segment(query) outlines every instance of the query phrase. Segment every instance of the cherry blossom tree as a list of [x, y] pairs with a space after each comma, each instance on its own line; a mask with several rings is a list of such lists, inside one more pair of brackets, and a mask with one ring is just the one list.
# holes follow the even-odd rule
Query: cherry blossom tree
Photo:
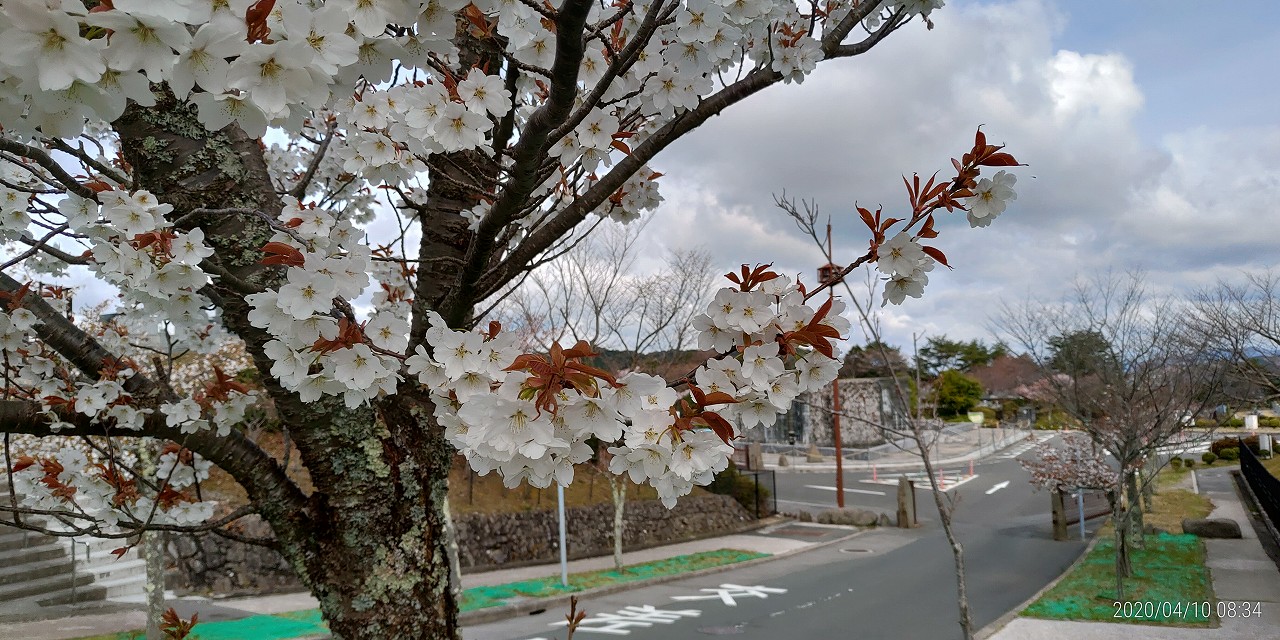
[[[688, 358], [697, 339], [692, 322], [705, 307], [712, 285], [711, 256], [700, 248], [671, 250], [659, 271], [646, 275], [636, 272], [640, 236], [651, 217], [627, 225], [602, 228], [527, 279], [494, 312], [528, 338], [530, 347], [555, 341], [582, 341], [607, 350], [601, 367], [615, 376], [635, 370], [660, 376]], [[623, 572], [623, 546], [627, 484], [624, 474], [605, 473], [613, 503], [613, 555], [615, 570]], [[605, 445], [593, 452], [599, 469], [607, 471], [616, 459]], [[712, 384], [706, 388], [712, 392], [720, 390]]]
[[1107, 462], [1104, 455], [1088, 437], [1078, 433], [1067, 433], [1062, 436], [1060, 446], [1047, 442], [1041, 442], [1033, 449], [1029, 457], [1019, 459], [1019, 463], [1031, 476], [1030, 482], [1038, 488], [1054, 491], [1067, 491], [1079, 488], [1096, 489], [1111, 491], [1116, 487], [1116, 471]]
[[[449, 587], [446, 481], [454, 449], [479, 472], [498, 471], [509, 485], [569, 483], [592, 438], [612, 443], [619, 470], [653, 485], [668, 505], [725, 465], [735, 420], [758, 425], [785, 396], [824, 387], [837, 372], [831, 343], [849, 330], [839, 300], [817, 305], [825, 292], [760, 266], [736, 271], [694, 325], [719, 355], [673, 383], [635, 372], [617, 378], [583, 363], [594, 352], [586, 342], [524, 350], [483, 312], [525, 274], [574, 244], [599, 218], [625, 224], [661, 203], [654, 156], [713, 116], [772, 85], [802, 82], [819, 63], [861, 55], [911, 21], [929, 23], [941, 0], [781, 3], [758, 0], [529, 1], [493, 0], [3, 0], [0, 4], [0, 230], [6, 255], [0, 267], [0, 338], [6, 387], [0, 406], [0, 431], [10, 434], [156, 438], [173, 442], [173, 455], [149, 475], [112, 460], [95, 466], [69, 452], [16, 458], [5, 448], [15, 526], [39, 528], [28, 516], [59, 518], [69, 531], [136, 542], [143, 531], [219, 530], [250, 511], [271, 524], [274, 546], [316, 596], [335, 638], [457, 638], [457, 596]], [[985, 226], [1011, 197], [1008, 172], [981, 178], [983, 167], [1014, 167], [1015, 160], [979, 134], [949, 180], [907, 181], [911, 214], [898, 219], [859, 209], [872, 237], [867, 252], [837, 275], [889, 255], [886, 298], [919, 297], [940, 251], [921, 242], [936, 237], [935, 212], [964, 210], [973, 226]], [[218, 368], [193, 392], [167, 383], [167, 358], [133, 358], [97, 336], [39, 280], [71, 270], [118, 292], [119, 314], [142, 319], [187, 350], [207, 348], [216, 326], [244, 345], [256, 383]], [[246, 413], [265, 402], [294, 442], [314, 488], [304, 491], [244, 430]], [[192, 486], [207, 465], [217, 465], [244, 487], [252, 506], [220, 517]]]

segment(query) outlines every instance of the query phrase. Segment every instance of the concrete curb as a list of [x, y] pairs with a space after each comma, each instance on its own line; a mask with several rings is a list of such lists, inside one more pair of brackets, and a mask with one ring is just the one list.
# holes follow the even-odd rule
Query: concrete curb
[[647, 580], [609, 585], [574, 593], [535, 599], [465, 612], [459, 615], [459, 627], [488, 623], [560, 607], [566, 607], [573, 596], [581, 598], [600, 596], [684, 579], [709, 575], [752, 566], [839, 544], [865, 533], [871, 528], [863, 528], [836, 539], [755, 559], [688, 572], [657, 577]]
[[1056, 578], [1027, 599], [994, 621], [978, 630], [974, 635], [975, 640], [984, 640], [993, 635], [1014, 620], [1020, 616], [1020, 612], [1029, 606], [1058, 584], [1081, 564], [1102, 538], [1096, 531], [1091, 540], [1075, 561]]

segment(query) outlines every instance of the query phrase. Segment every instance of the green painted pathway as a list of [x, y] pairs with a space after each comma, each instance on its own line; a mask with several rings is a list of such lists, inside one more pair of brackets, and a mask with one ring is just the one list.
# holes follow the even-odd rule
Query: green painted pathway
[[[607, 570], [569, 574], [569, 586], [561, 585], [558, 576], [464, 590], [462, 595], [461, 612], [503, 605], [510, 602], [576, 592], [608, 585], [637, 582], [765, 557], [769, 554], [726, 549], [720, 549], [627, 566], [622, 572]], [[283, 640], [328, 635], [328, 629], [319, 611], [313, 610], [267, 615], [255, 615], [235, 620], [198, 623], [189, 636], [189, 640]], [[85, 640], [143, 640], [142, 631], [80, 639]]]

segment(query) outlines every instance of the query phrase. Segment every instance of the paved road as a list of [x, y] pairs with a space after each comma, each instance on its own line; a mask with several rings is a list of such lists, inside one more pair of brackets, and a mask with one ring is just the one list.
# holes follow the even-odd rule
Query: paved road
[[[930, 501], [921, 501], [920, 514], [925, 526], [909, 531], [894, 529], [873, 530], [834, 546], [747, 568], [587, 600], [582, 605], [592, 620], [574, 636], [579, 639], [626, 636], [642, 640], [684, 640], [724, 634], [756, 639], [843, 637], [866, 639], [928, 638], [939, 639], [959, 638], [952, 559]], [[976, 465], [977, 477], [951, 492], [959, 502], [955, 520], [958, 537], [965, 546], [970, 601], [976, 629], [995, 620], [1061, 573], [1083, 551], [1082, 541], [1052, 542], [1046, 493], [1033, 494], [1024, 471], [1012, 460], [1004, 459]], [[505, 640], [564, 637], [564, 626], [554, 626], [566, 613], [559, 610], [464, 630], [466, 640]], [[1006, 480], [1010, 484], [988, 495], [987, 490]], [[741, 589], [722, 585], [767, 589]]]
[[[918, 471], [906, 472], [898, 470], [872, 473], [861, 471], [845, 471], [844, 476], [845, 506], [886, 513], [892, 518], [896, 513], [897, 478], [906, 473], [915, 481], [917, 501], [921, 505], [932, 500], [927, 479]], [[953, 495], [961, 489], [970, 489], [992, 480], [982, 488], [984, 492], [997, 482], [1009, 480], [1011, 485], [998, 491], [1008, 491], [1016, 483], [1025, 483], [1027, 477], [1013, 460], [1026, 454], [1033, 445], [1029, 443], [1015, 443], [986, 459], [973, 462], [971, 477], [969, 463], [941, 465], [935, 469], [944, 479], [944, 487]], [[778, 472], [776, 476], [778, 511], [790, 513], [805, 511], [816, 513], [836, 506], [835, 472]], [[933, 520], [923, 511], [919, 511], [921, 520]]]

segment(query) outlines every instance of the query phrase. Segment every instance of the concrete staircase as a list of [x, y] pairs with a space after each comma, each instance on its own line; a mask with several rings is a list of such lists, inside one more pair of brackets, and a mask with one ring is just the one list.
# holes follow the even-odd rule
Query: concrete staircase
[[[136, 547], [118, 559], [109, 551], [124, 545], [123, 540], [56, 536], [17, 528], [4, 522], [13, 522], [13, 514], [0, 511], [0, 616], [38, 611], [42, 607], [99, 603], [109, 600], [135, 600], [141, 597], [145, 583], [145, 563]], [[10, 506], [8, 480], [0, 473], [0, 505]], [[48, 519], [23, 517], [23, 522], [45, 526], [50, 525]]]

